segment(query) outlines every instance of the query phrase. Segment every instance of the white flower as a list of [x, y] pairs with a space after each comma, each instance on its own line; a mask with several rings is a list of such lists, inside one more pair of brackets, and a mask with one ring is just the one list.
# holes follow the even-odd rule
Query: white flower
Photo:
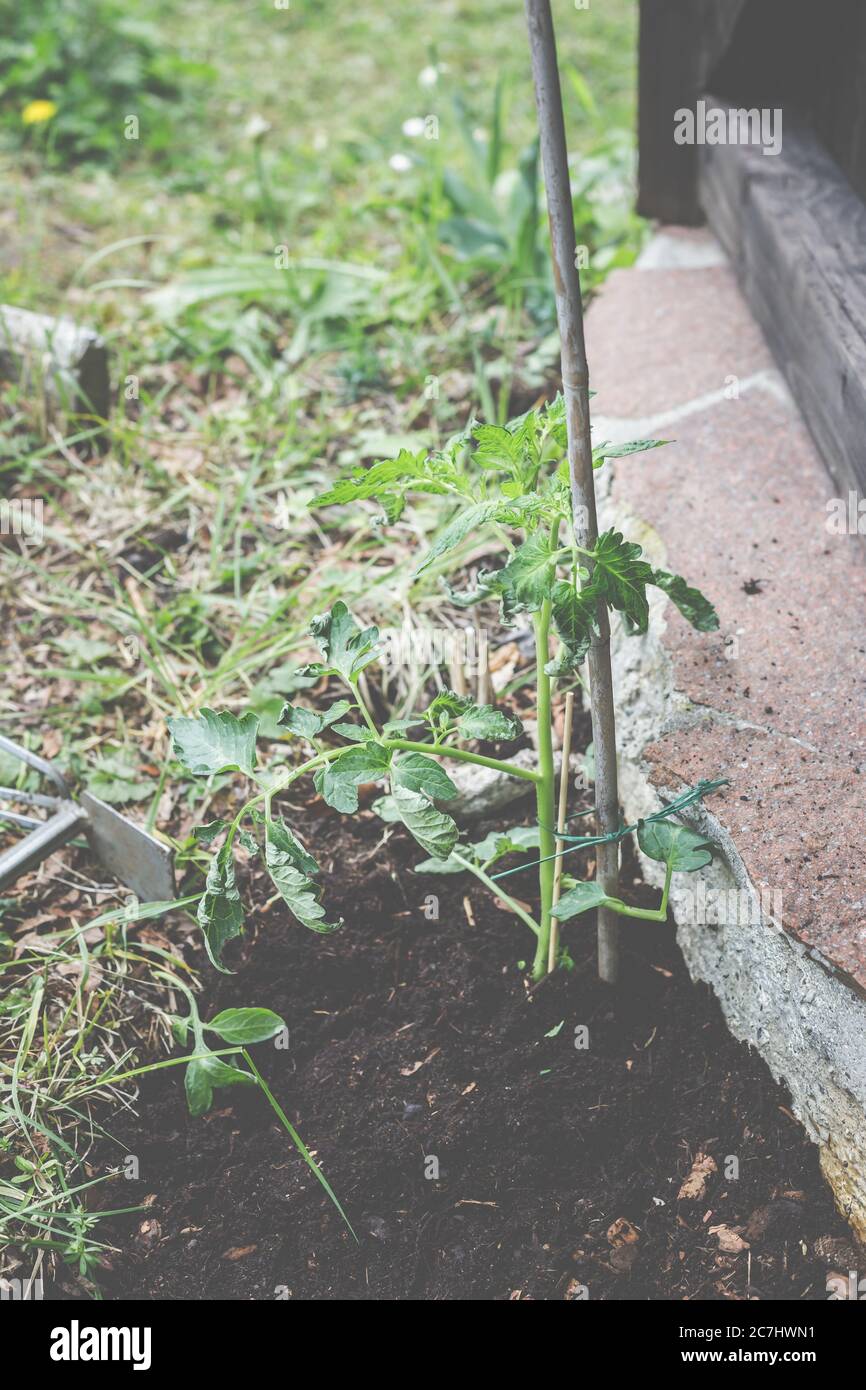
[[410, 138], [417, 138], [424, 134], [425, 128], [425, 122], [423, 117], [415, 116], [406, 120], [402, 126], [402, 131], [404, 135]]
[[390, 157], [389, 162], [390, 167], [396, 172], [401, 173], [407, 172], [412, 166], [412, 159], [403, 153], [396, 153]]
[[431, 88], [437, 84], [439, 75], [439, 68], [435, 65], [428, 65], [423, 68], [418, 76], [418, 82], [422, 87]]
[[265, 135], [271, 128], [271, 123], [259, 114], [255, 113], [250, 118], [245, 127], [244, 133], [246, 138], [254, 140], [258, 139]]

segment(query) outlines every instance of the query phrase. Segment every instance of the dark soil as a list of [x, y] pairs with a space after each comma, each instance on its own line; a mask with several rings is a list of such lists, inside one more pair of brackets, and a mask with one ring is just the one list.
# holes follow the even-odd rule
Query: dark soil
[[[187, 1117], [180, 1067], [146, 1078], [138, 1121], [114, 1121], [124, 1152], [138, 1156], [142, 1181], [123, 1185], [123, 1205], [144, 1202], [146, 1211], [117, 1221], [111, 1235], [120, 1248], [101, 1281], [107, 1297], [165, 1299], [558, 1300], [588, 1295], [593, 1300], [825, 1299], [826, 1266], [813, 1250], [816, 1237], [849, 1237], [821, 1177], [816, 1154], [759, 1057], [730, 1038], [711, 992], [690, 982], [670, 929], [628, 924], [621, 987], [602, 987], [594, 976], [594, 922], [584, 917], [564, 931], [576, 967], [530, 991], [518, 962], [531, 954], [531, 937], [477, 883], [461, 877], [417, 877], [409, 867], [422, 856], [400, 830], [377, 849], [383, 826], [369, 812], [351, 821], [305, 807], [299, 823], [331, 882], [327, 898], [347, 919], [342, 933], [320, 938], [293, 924], [278, 902], [256, 916], [226, 978], [206, 969], [202, 1017], [230, 1005], [262, 1004], [283, 1014], [292, 1032], [289, 1051], [261, 1044], [255, 1056], [282, 1105], [322, 1164], [359, 1237], [354, 1240], [258, 1092], [218, 1091], [217, 1110], [200, 1120]], [[717, 1166], [700, 1202], [677, 1201], [681, 1184], [701, 1152]], [[736, 1228], [749, 1247], [737, 1255], [720, 1252], [715, 1226]], [[422, 903], [429, 892], [440, 896], [439, 921], [426, 920]], [[509, 879], [512, 892], [531, 896], [530, 875]], [[588, 1028], [588, 1048], [575, 1047], [578, 1027]], [[634, 900], [656, 896], [637, 885]]]

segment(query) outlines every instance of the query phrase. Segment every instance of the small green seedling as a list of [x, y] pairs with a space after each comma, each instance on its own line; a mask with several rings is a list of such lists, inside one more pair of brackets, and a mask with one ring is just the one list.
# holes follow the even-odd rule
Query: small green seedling
[[[303, 926], [323, 934], [339, 927], [322, 906], [317, 862], [277, 810], [278, 797], [299, 778], [310, 773], [321, 797], [340, 814], [357, 812], [361, 784], [380, 783], [387, 791], [376, 807], [386, 821], [404, 824], [428, 857], [419, 872], [471, 873], [501, 898], [505, 897], [489, 871], [505, 853], [537, 848], [539, 907], [535, 917], [513, 899], [504, 899], [537, 939], [532, 975], [537, 981], [547, 970], [551, 924], [602, 905], [626, 916], [660, 921], [666, 910], [672, 872], [698, 869], [710, 856], [704, 842], [668, 818], [718, 784], [704, 783], [639, 827], [625, 827], [609, 836], [576, 837], [575, 844], [599, 844], [637, 830], [642, 849], [667, 866], [662, 907], [648, 912], [607, 897], [598, 884], [574, 884], [553, 909], [556, 842], [557, 837], [551, 700], [555, 681], [575, 681], [597, 629], [599, 610], [617, 612], [629, 633], [646, 633], [649, 619], [648, 587], [660, 589], [699, 632], [717, 629], [719, 619], [710, 601], [678, 575], [655, 568], [641, 557], [641, 547], [611, 528], [589, 549], [575, 540], [563, 401], [558, 399], [503, 426], [474, 423], [439, 453], [402, 453], [342, 477], [313, 506], [348, 506], [373, 498], [391, 525], [400, 518], [411, 494], [432, 494], [451, 504], [452, 517], [437, 535], [415, 573], [436, 573], [452, 604], [463, 608], [496, 597], [504, 625], [531, 623], [535, 639], [538, 765], [530, 768], [483, 751], [484, 744], [515, 742], [524, 731], [516, 715], [445, 689], [412, 717], [377, 724], [362, 691], [362, 674], [383, 654], [377, 627], [360, 627], [342, 600], [309, 625], [322, 659], [300, 670], [301, 677], [338, 682], [346, 693], [321, 711], [288, 702], [279, 721], [292, 740], [308, 744], [310, 757], [264, 766], [258, 760], [256, 715], [201, 710], [199, 717], [170, 720], [175, 755], [188, 772], [205, 778], [228, 771], [243, 773], [257, 788], [230, 822], [210, 823], [200, 838], [216, 844], [197, 912], [211, 959], [220, 970], [223, 946], [242, 932], [244, 917], [234, 863], [235, 843], [259, 856], [286, 906]], [[503, 830], [474, 845], [461, 844], [457, 824], [446, 808], [458, 791], [442, 763], [449, 761], [477, 764], [528, 782], [536, 794], [536, 824], [528, 829]], [[455, 589], [444, 577], [449, 555], [470, 533], [493, 532], [502, 539], [502, 565], [478, 575], [471, 588]], [[595, 468], [608, 459], [654, 450], [665, 441], [641, 440], [622, 445], [599, 444], [592, 450]]]
[[[266, 1081], [247, 1050], [247, 1046], [272, 1039], [285, 1028], [284, 1020], [272, 1010], [257, 1007], [225, 1009], [206, 1023], [201, 1020], [195, 998], [189, 988], [175, 976], [159, 970], [161, 975], [185, 996], [189, 1010], [188, 1015], [171, 1017], [169, 1021], [175, 1041], [183, 1048], [192, 1043], [192, 1052], [186, 1063], [185, 1090], [189, 1112], [196, 1118], [211, 1109], [215, 1090], [239, 1085], [257, 1087], [265, 1097], [300, 1154], [340, 1214], [353, 1237], [357, 1238], [339, 1201], [324, 1174], [274, 1096]], [[205, 1034], [211, 1034], [229, 1047], [212, 1050], [208, 1045]], [[157, 1069], [159, 1065], [137, 1069], [136, 1075]], [[235, 1057], [246, 1064], [246, 1070], [228, 1059]]]

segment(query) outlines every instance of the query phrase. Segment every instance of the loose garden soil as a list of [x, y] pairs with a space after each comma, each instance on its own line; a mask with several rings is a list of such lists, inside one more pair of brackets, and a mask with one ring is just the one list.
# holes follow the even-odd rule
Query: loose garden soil
[[[291, 1030], [288, 1050], [262, 1044], [254, 1053], [275, 1094], [323, 1166], [357, 1233], [357, 1244], [258, 1091], [218, 1091], [216, 1110], [200, 1120], [187, 1116], [180, 1067], [145, 1077], [137, 1120], [116, 1118], [112, 1130], [140, 1165], [140, 1182], [122, 1183], [124, 1204], [143, 1203], [144, 1211], [116, 1220], [109, 1233], [117, 1248], [101, 1278], [106, 1297], [125, 1299], [559, 1300], [587, 1296], [594, 1300], [824, 1299], [828, 1264], [843, 1264], [852, 1236], [835, 1212], [812, 1146], [759, 1057], [733, 1040], [707, 987], [691, 983], [669, 927], [625, 926], [623, 979], [617, 990], [600, 985], [594, 975], [594, 921], [586, 916], [563, 931], [576, 966], [531, 990], [518, 963], [532, 954], [527, 930], [467, 877], [417, 877], [410, 868], [422, 855], [401, 829], [382, 842], [383, 824], [368, 810], [350, 822], [313, 803], [285, 811], [322, 863], [329, 901], [346, 919], [342, 932], [321, 938], [296, 925], [256, 878], [244, 891], [261, 897], [242, 944], [226, 953], [233, 977], [206, 971], [202, 1015], [252, 1003], [279, 1011]], [[700, 1201], [678, 1200], [679, 1189], [701, 1153], [716, 1163]], [[632, 901], [655, 901], [627, 858], [625, 881]], [[532, 873], [507, 880], [512, 893], [531, 895]], [[439, 895], [439, 920], [426, 920], [422, 904], [430, 892]], [[730, 1155], [739, 1161], [739, 1178], [726, 1177]], [[588, 1029], [588, 1047], [576, 1047], [581, 1027]], [[720, 1249], [740, 1236], [740, 1254]]]

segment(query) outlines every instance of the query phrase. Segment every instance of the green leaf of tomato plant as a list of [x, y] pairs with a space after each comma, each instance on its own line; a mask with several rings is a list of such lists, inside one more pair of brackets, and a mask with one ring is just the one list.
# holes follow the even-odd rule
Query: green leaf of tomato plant
[[545, 673], [552, 676], [564, 676], [576, 670], [587, 655], [596, 626], [597, 591], [591, 585], [580, 590], [572, 583], [565, 580], [557, 580], [552, 589], [552, 617], [556, 631], [562, 642], [562, 648], [557, 657], [545, 665]]
[[435, 538], [426, 556], [415, 572], [416, 577], [423, 573], [438, 558], [459, 544], [466, 536], [482, 527], [494, 517], [499, 505], [495, 500], [463, 507], [452, 520]]
[[281, 1017], [269, 1009], [254, 1007], [252, 1008], [231, 1008], [223, 1011], [202, 1026], [206, 1029], [213, 1032], [230, 1044], [249, 1044], [268, 1040], [276, 1035], [285, 1025]]
[[221, 963], [222, 950], [226, 942], [240, 935], [243, 929], [244, 913], [236, 882], [234, 866], [230, 846], [225, 846], [211, 858], [207, 876], [205, 891], [198, 904], [197, 919], [203, 931], [207, 951], [213, 964], [224, 973], [228, 973]]
[[719, 616], [713, 604], [697, 589], [689, 585], [684, 578], [657, 569], [653, 574], [651, 583], [664, 591], [691, 625], [698, 631], [708, 632], [717, 630], [719, 626]]
[[257, 1085], [253, 1076], [223, 1062], [220, 1058], [214, 1056], [196, 1057], [187, 1064], [185, 1075], [185, 1090], [189, 1111], [194, 1118], [208, 1112], [212, 1103], [214, 1089], [237, 1085]]
[[628, 456], [635, 453], [650, 451], [672, 442], [667, 440], [661, 440], [643, 439], [617, 445], [604, 442], [593, 446], [593, 468], [600, 469], [606, 460]]
[[391, 753], [376, 742], [371, 741], [347, 748], [339, 757], [317, 770], [314, 775], [314, 783], [317, 791], [329, 805], [342, 812], [351, 814], [358, 810], [358, 786], [382, 780], [388, 773]]
[[609, 897], [597, 881], [577, 883], [562, 895], [558, 902], [552, 909], [552, 915], [561, 921], [583, 913], [593, 908], [619, 902], [619, 899]]
[[358, 468], [348, 477], [338, 480], [331, 489], [314, 500], [312, 507], [325, 507], [333, 505], [349, 505], [359, 500], [374, 499], [382, 506], [388, 521], [392, 523], [398, 520], [403, 511], [407, 486], [413, 483], [422, 485], [419, 490], [437, 493], [446, 492], [446, 485], [433, 477], [430, 463], [425, 452], [413, 454], [403, 448], [395, 459], [377, 461], [368, 468]]
[[493, 741], [513, 741], [523, 733], [523, 726], [519, 718], [511, 712], [489, 705], [473, 705], [458, 717], [456, 727], [458, 735], [463, 738]]
[[190, 774], [207, 776], [225, 771], [236, 770], [251, 774], [255, 764], [258, 717], [251, 712], [239, 717], [227, 712], [217, 712], [204, 707], [197, 718], [179, 717], [169, 719], [168, 725], [172, 738], [174, 754]]
[[283, 823], [270, 819], [266, 825], [265, 862], [272, 881], [292, 913], [303, 926], [319, 933], [328, 933], [339, 928], [343, 922], [327, 923], [325, 910], [319, 900], [320, 889], [311, 881], [310, 874], [319, 868]]
[[278, 718], [278, 724], [293, 733], [310, 740], [316, 737], [325, 729], [341, 719], [353, 707], [351, 701], [343, 699], [335, 702], [326, 711], [320, 712], [301, 706], [296, 706], [287, 701]]
[[328, 613], [316, 616], [310, 623], [309, 630], [317, 642], [323, 655], [323, 663], [314, 663], [301, 669], [300, 674], [321, 675], [332, 673], [339, 675], [349, 684], [353, 684], [362, 670], [379, 656], [379, 630], [374, 626], [362, 630], [342, 600], [338, 600]]
[[[459, 846], [461, 857], [468, 858], [481, 867], [489, 868], [504, 856], [530, 848], [538, 848], [540, 841], [539, 826], [517, 827], [507, 831], [492, 831], [476, 844]], [[447, 860], [431, 858], [414, 867], [416, 873], [454, 874], [466, 872], [466, 867], [451, 855]]]
[[551, 594], [555, 578], [557, 558], [562, 553], [553, 549], [548, 533], [540, 530], [532, 533], [514, 552], [504, 568], [485, 578], [502, 597], [504, 618], [508, 621], [518, 612], [536, 612]]
[[447, 859], [458, 839], [458, 829], [453, 819], [445, 813], [437, 809], [424, 795], [396, 785], [392, 793], [393, 806], [403, 823], [423, 849], [436, 858]]
[[638, 828], [638, 841], [641, 849], [650, 858], [669, 864], [674, 872], [693, 872], [709, 864], [713, 858], [709, 843], [699, 835], [674, 821], [660, 820], [640, 822]]
[[444, 768], [432, 758], [419, 753], [399, 753], [392, 759], [392, 786], [422, 793], [432, 800], [440, 799], [447, 800], [457, 796], [458, 790]]
[[622, 534], [612, 529], [599, 536], [593, 553], [595, 562], [592, 574], [592, 586], [609, 605], [623, 613], [635, 632], [642, 633], [647, 630], [649, 612], [645, 586], [653, 580], [652, 566], [639, 559], [643, 549], [637, 543], [624, 541]]

